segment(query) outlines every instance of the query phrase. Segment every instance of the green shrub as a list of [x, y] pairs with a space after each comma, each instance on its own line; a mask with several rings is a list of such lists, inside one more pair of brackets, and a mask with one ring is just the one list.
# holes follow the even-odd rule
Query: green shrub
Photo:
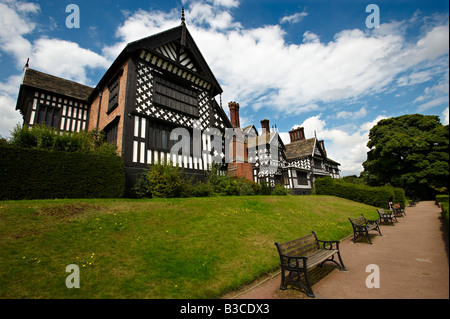
[[272, 191], [271, 195], [287, 195], [288, 193], [287, 189], [282, 185], [276, 185]]
[[405, 191], [401, 188], [393, 188], [393, 202], [398, 203], [400, 204], [402, 208], [405, 208], [406, 204], [405, 205], [406, 201]]
[[75, 152], [93, 152], [101, 154], [114, 156], [117, 149], [116, 145], [105, 142], [105, 135], [103, 131], [98, 131], [94, 130], [87, 132], [83, 131], [77, 132], [61, 132], [49, 127], [38, 125], [31, 127], [17, 125], [13, 131], [8, 145], [23, 148], [32, 148], [56, 151]]
[[266, 181], [262, 181], [260, 184], [260, 194], [263, 195], [271, 195], [272, 190], [271, 189], [271, 188], [267, 183]]
[[240, 179], [236, 179], [236, 181], [238, 189], [238, 195], [242, 196], [255, 195], [255, 189], [258, 188], [254, 185], [258, 183], [256, 183], [247, 179], [243, 178], [238, 178]]
[[212, 186], [208, 183], [198, 183], [193, 185], [192, 186], [192, 187], [189, 193], [190, 193], [191, 196], [196, 197], [209, 197], [213, 195], [214, 194], [214, 190]]
[[449, 195], [436, 195], [436, 202], [439, 203], [447, 202], [448, 204], [449, 200]]
[[442, 211], [441, 214], [444, 220], [444, 223], [448, 232], [449, 228], [449, 203], [448, 201], [446, 202], [441, 202], [441, 207]]
[[184, 193], [185, 185], [191, 183], [185, 177], [182, 169], [177, 166], [173, 166], [172, 163], [159, 162], [150, 166], [143, 171], [138, 178], [134, 188], [133, 189], [136, 193], [138, 197], [166, 197], [164, 198], [181, 197]]

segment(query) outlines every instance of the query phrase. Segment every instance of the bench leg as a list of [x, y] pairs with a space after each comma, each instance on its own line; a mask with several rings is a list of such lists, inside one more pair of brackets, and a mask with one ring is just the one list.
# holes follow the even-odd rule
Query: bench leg
[[341, 270], [343, 271], [347, 271], [347, 270], [344, 265], [341, 257], [340, 251], [338, 251], [337, 254], [341, 265], [340, 266]]
[[[286, 277], [284, 273], [284, 270], [282, 270], [281, 283], [280, 290], [286, 290], [288, 284], [293, 284], [298, 286], [304, 289], [307, 296], [312, 298], [316, 298], [312, 290], [309, 280], [308, 276], [307, 271], [295, 272], [295, 275], [293, 275], [293, 272], [289, 272], [288, 278], [288, 282], [286, 282]], [[306, 284], [306, 285], [302, 284], [300, 280], [301, 274], [303, 272]], [[294, 276], [298, 277], [296, 278], [296, 280]]]
[[287, 288], [285, 284], [285, 271], [286, 270], [282, 269], [281, 274], [281, 281], [280, 290], [282, 290], [283, 291], [287, 289]]
[[370, 237], [369, 233], [366, 229], [365, 233], [368, 239], [370, 244], [372, 245], [373, 244]]
[[376, 229], [379, 233], [380, 236], [382, 236], [381, 231], [379, 225], [378, 225]]
[[309, 280], [308, 275], [306, 270], [304, 273], [306, 284], [305, 291], [308, 297], [315, 298], [315, 295], [312, 290]]

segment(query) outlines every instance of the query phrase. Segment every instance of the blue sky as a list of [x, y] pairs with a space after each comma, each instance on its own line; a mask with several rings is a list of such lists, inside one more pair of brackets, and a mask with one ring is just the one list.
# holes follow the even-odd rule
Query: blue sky
[[[319, 0], [297, 1], [251, 0], [204, 0], [150, 1], [76, 0], [64, 1], [0, 0], [0, 124], [0, 135], [6, 138], [22, 117], [14, 110], [24, 64], [30, 57], [30, 67], [45, 72], [94, 86], [127, 43], [180, 24], [181, 7], [185, 8], [187, 26], [224, 91], [222, 95], [223, 106], [228, 114], [228, 101], [235, 101], [240, 104], [241, 126], [253, 124], [259, 128], [261, 119], [268, 118], [271, 126], [275, 124], [284, 142], [289, 143], [288, 130], [303, 125], [307, 138], [315, 136], [323, 140], [329, 157], [341, 163], [342, 176], [361, 173], [367, 150], [368, 132], [379, 119], [415, 113], [439, 116], [443, 124], [449, 123], [449, 1], [395, 1]], [[66, 6], [74, 3], [80, 8], [80, 28], [66, 28]], [[372, 3], [378, 6], [380, 14], [380, 28], [368, 28], [366, 6]]]

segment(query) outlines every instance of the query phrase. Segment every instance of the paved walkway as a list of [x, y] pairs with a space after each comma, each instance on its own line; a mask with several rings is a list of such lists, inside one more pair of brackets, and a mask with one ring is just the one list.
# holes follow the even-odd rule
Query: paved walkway
[[[416, 207], [406, 207], [407, 216], [399, 219], [395, 226], [384, 225], [380, 226], [383, 236], [376, 235], [372, 237], [373, 245], [363, 242], [353, 243], [353, 236], [341, 241], [340, 247], [343, 261], [348, 271], [340, 271], [331, 263], [327, 263], [322, 269], [316, 268], [310, 272], [314, 292], [318, 299], [449, 299], [449, 291], [448, 239], [443, 230], [440, 217], [440, 208], [431, 201], [419, 202]], [[277, 272], [239, 291], [225, 296], [225, 298], [248, 299], [309, 299], [302, 291], [296, 288], [290, 288], [285, 291], [279, 290], [280, 280], [281, 275]], [[367, 288], [366, 283], [367, 277], [373, 275], [373, 270], [366, 273], [366, 267], [371, 264], [377, 265], [379, 269], [380, 288]]]

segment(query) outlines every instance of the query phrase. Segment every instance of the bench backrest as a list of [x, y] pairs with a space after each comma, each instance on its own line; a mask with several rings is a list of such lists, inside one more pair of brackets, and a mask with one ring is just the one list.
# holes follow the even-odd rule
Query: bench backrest
[[312, 234], [301, 237], [294, 240], [280, 244], [276, 243], [280, 255], [296, 257], [306, 256], [320, 248], [315, 232], [310, 233]]
[[367, 222], [366, 218], [362, 215], [359, 217], [355, 217], [357, 218], [351, 219], [349, 217], [349, 219], [353, 226], [365, 226]]
[[382, 209], [377, 209], [377, 210], [379, 214], [379, 215], [383, 215], [387, 213], [385, 212], [384, 208], [380, 208]]

